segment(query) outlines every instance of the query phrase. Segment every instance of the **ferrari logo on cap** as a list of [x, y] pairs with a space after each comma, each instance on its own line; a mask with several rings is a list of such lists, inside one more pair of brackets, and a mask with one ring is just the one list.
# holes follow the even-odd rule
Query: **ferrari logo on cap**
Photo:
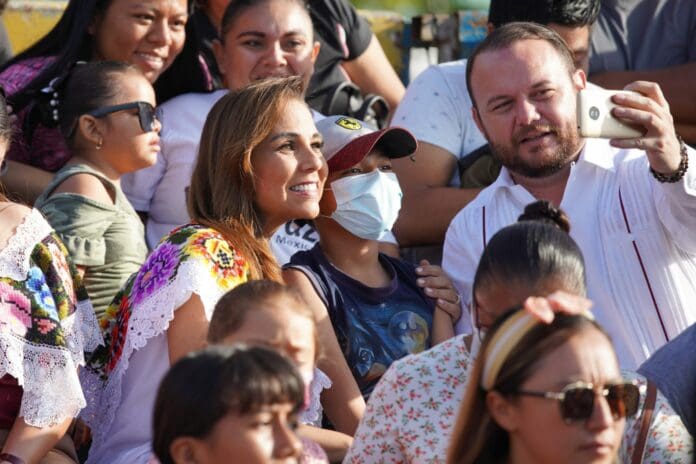
[[359, 130], [363, 127], [358, 120], [352, 118], [344, 117], [340, 117], [335, 123], [341, 127], [348, 130]]

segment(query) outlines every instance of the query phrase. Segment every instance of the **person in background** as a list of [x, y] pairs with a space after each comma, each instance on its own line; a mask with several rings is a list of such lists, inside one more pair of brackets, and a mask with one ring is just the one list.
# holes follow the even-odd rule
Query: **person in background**
[[416, 142], [412, 135], [403, 129], [394, 127], [376, 132], [360, 121], [344, 116], [332, 116], [318, 121], [317, 126], [324, 139], [324, 154], [329, 166], [328, 187], [320, 201], [320, 215], [314, 221], [320, 236], [320, 243], [310, 250], [296, 253], [284, 268], [285, 281], [300, 292], [314, 312], [318, 320], [320, 342], [326, 358], [318, 364], [329, 376], [336, 388], [327, 391], [325, 396], [349, 404], [356, 420], [346, 430], [352, 434], [363, 411], [359, 393], [367, 399], [379, 379], [392, 362], [408, 354], [423, 351], [453, 335], [453, 322], [459, 317], [458, 296], [440, 268], [424, 262], [418, 267], [379, 252], [379, 240], [389, 231], [399, 212], [401, 194], [398, 181], [391, 169], [391, 159], [409, 155], [416, 149]]
[[[474, 336], [460, 335], [418, 355], [408, 356], [393, 363], [373, 392], [345, 464], [362, 464], [377, 463], [384, 459], [411, 464], [434, 462], [446, 455], [455, 421], [455, 415], [462, 401], [474, 361], [479, 353], [481, 340], [496, 319], [512, 307], [521, 305], [532, 313], [540, 302], [553, 311], [567, 311], [571, 307], [588, 303], [582, 299], [586, 293], [584, 261], [580, 250], [569, 234], [569, 223], [564, 213], [546, 202], [536, 202], [527, 206], [517, 222], [500, 230], [487, 244], [477, 268], [474, 286], [475, 302], [470, 313], [475, 330]], [[658, 392], [655, 411], [650, 425], [644, 462], [661, 459], [669, 453], [671, 462], [687, 464], [693, 454], [693, 441], [663, 396]], [[640, 427], [641, 420], [628, 422], [624, 435], [622, 457], [630, 456], [639, 435], [636, 426]], [[623, 372], [644, 386], [645, 378]]]
[[[58, 128], [59, 112], [56, 106], [62, 98], [51, 83], [61, 80], [77, 61], [116, 60], [135, 65], [155, 87], [158, 103], [175, 95], [163, 73], [172, 63], [184, 44], [185, 36], [184, 30], [188, 15], [187, 0], [71, 0], [67, 5], [58, 23], [36, 43], [13, 58], [0, 69], [0, 87], [4, 88], [13, 112], [17, 117], [14, 125], [16, 134], [8, 156], [8, 170], [3, 179], [6, 188], [14, 195], [18, 195], [31, 204], [51, 180], [54, 172], [61, 168], [70, 158], [70, 152]], [[187, 64], [189, 74], [204, 73], [198, 60]], [[205, 83], [185, 89], [177, 89], [178, 93], [207, 90]]]
[[483, 342], [479, 355], [474, 364], [458, 416], [447, 458], [448, 464], [463, 464], [508, 462], [514, 464], [528, 462], [543, 464], [561, 463], [594, 464], [608, 464], [616, 461], [627, 417], [631, 417], [639, 411], [640, 387], [622, 378], [609, 336], [598, 326], [589, 312], [575, 314], [551, 313], [552, 321], [542, 321], [520, 308], [509, 312], [494, 323]]
[[445, 240], [443, 268], [451, 276], [466, 305], [472, 303], [473, 270], [489, 237], [512, 221], [535, 199], [548, 200], [564, 209], [574, 225], [572, 235], [582, 251], [588, 268], [588, 294], [597, 306], [596, 317], [611, 336], [622, 367], [635, 370], [650, 354], [696, 321], [696, 308], [691, 303], [696, 297], [696, 212], [695, 170], [687, 167], [694, 152], [676, 136], [668, 106], [657, 84], [639, 81], [628, 88], [638, 93], [615, 95], [612, 116], [641, 128], [642, 136], [622, 139], [581, 138], [578, 133], [577, 93], [586, 87], [585, 74], [573, 63], [573, 55], [562, 38], [550, 29], [531, 23], [512, 23], [496, 29], [481, 43], [467, 63], [467, 83], [474, 102], [473, 117], [489, 142], [493, 154], [503, 165], [499, 178], [453, 219]]
[[119, 187], [122, 174], [153, 165], [159, 150], [159, 131], [161, 127], [155, 116], [155, 96], [151, 84], [135, 66], [117, 62], [92, 62], [76, 66], [67, 79], [60, 104], [61, 131], [72, 154], [67, 164], [57, 172], [53, 180], [37, 200], [35, 204], [59, 234], [69, 250], [74, 261], [83, 274], [85, 283], [98, 316], [102, 315], [116, 293], [130, 276], [140, 268], [147, 255], [143, 224]]
[[[491, 184], [499, 174], [500, 166], [490, 155], [490, 148], [479, 150], [484, 156], [474, 164], [475, 151], [486, 144], [486, 139], [473, 120], [471, 97], [465, 83], [466, 59], [429, 67], [411, 83], [392, 120], [393, 124], [400, 125], [413, 132], [420, 143], [414, 157], [394, 161], [394, 168], [404, 189], [404, 209], [395, 227], [395, 234], [402, 247], [435, 245], [434, 248], [413, 249], [415, 257], [425, 254], [435, 263], [440, 263], [443, 242], [448, 225], [457, 212], [475, 198], [481, 189]], [[529, 21], [545, 25], [555, 31], [563, 38], [573, 54], [575, 68], [587, 71], [589, 43], [592, 27], [598, 16], [600, 0], [491, 0], [488, 19], [489, 32], [505, 24], [515, 21]], [[471, 165], [463, 171], [458, 166]]]
[[91, 356], [82, 379], [88, 394], [88, 409], [82, 414], [94, 435], [87, 463], [145, 463], [150, 453], [151, 416], [157, 385], [171, 364], [187, 353], [204, 346], [210, 317], [219, 297], [245, 281], [263, 278], [280, 281], [281, 273], [267, 242], [277, 228], [292, 218], [314, 218], [319, 212], [319, 199], [326, 176], [326, 165], [320, 150], [322, 142], [303, 97], [303, 83], [300, 77], [267, 79], [226, 95], [212, 108], [204, 127], [189, 194], [189, 209], [192, 221], [171, 231], [152, 252], [138, 272], [126, 282], [100, 321], [107, 345]]
[[[377, 38], [372, 32], [368, 23], [347, 0], [309, 0], [307, 4], [314, 31], [314, 37], [321, 45], [315, 66], [315, 70], [308, 88], [308, 103], [315, 110], [326, 115], [332, 90], [348, 79], [356, 84], [364, 94], [382, 95], [392, 110], [399, 104], [404, 92], [404, 87], [386, 57]], [[216, 41], [223, 38], [219, 33], [226, 8], [232, 3], [246, 3], [236, 0], [199, 0], [187, 26], [187, 39], [181, 59], [174, 62], [172, 69], [183, 69], [184, 57], [189, 53], [198, 54], [206, 63], [216, 88], [226, 88], [224, 70], [218, 66], [214, 50]]]
[[654, 0], [649, 2], [637, 0], [601, 0], [600, 15], [592, 34], [590, 59], [589, 80], [608, 89], [622, 89], [632, 82], [640, 80], [657, 82], [663, 91], [675, 121], [676, 131], [693, 147], [696, 143], [696, 91], [693, 85], [696, 75], [696, 3], [689, 0]]
[[[65, 434], [72, 421], [86, 404], [78, 378], [78, 367], [85, 365], [85, 354], [94, 350], [102, 341], [93, 309], [80, 277], [63, 243], [38, 211], [8, 200], [0, 187], [0, 348], [0, 464], [33, 463], [69, 464], [78, 462], [72, 439]], [[12, 130], [4, 99], [0, 96], [0, 171], [5, 169], [5, 154], [10, 143]]]
[[[313, 313], [297, 292], [279, 283], [266, 280], [257, 280], [240, 285], [223, 296], [217, 304], [211, 320], [207, 339], [209, 344], [231, 345], [237, 343], [268, 346], [284, 354], [295, 363], [305, 382], [305, 408], [299, 418], [300, 425], [296, 431], [303, 440], [303, 462], [327, 462], [327, 454], [331, 462], [341, 462], [352, 441], [351, 437], [345, 434], [321, 428], [323, 412], [320, 396], [325, 389], [331, 388], [331, 381], [315, 364], [320, 355], [317, 328]], [[335, 404], [324, 401], [329, 419], [339, 417], [345, 412], [346, 404]]]
[[154, 410], [152, 446], [160, 464], [214, 464], [233, 462], [249, 464], [298, 463], [302, 446], [295, 433], [297, 418], [304, 404], [304, 391], [302, 378], [288, 359], [266, 347], [248, 347], [238, 345], [229, 347], [215, 346], [189, 355], [176, 362], [163, 378], [158, 390]]

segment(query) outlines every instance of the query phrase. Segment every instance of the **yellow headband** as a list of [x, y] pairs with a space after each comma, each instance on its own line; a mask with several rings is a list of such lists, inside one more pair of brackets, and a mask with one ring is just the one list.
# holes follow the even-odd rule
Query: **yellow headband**
[[[519, 310], [502, 323], [488, 345], [484, 355], [484, 365], [481, 378], [481, 387], [486, 391], [490, 391], [493, 387], [502, 366], [511, 352], [525, 335], [531, 331], [537, 324], [542, 323], [536, 317], [524, 310]], [[587, 311], [578, 314], [594, 321], [592, 314]]]

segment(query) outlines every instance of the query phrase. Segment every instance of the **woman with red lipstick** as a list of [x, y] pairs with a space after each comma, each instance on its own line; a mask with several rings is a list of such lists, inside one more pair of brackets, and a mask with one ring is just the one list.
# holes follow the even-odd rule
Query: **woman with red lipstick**
[[46, 189], [38, 198], [35, 205], [45, 216], [64, 241], [83, 276], [97, 315], [102, 315], [113, 298], [129, 276], [140, 268], [147, 254], [142, 223], [120, 188], [120, 181], [123, 174], [152, 165], [159, 150], [159, 133], [161, 125], [154, 115], [155, 95], [151, 84], [134, 66], [116, 62], [94, 62], [76, 65], [61, 88], [62, 97], [58, 108], [61, 123], [60, 128], [72, 155], [70, 161], [58, 171]]
[[13, 112], [17, 117], [15, 121], [16, 138], [8, 153], [8, 171], [3, 179], [7, 189], [31, 203], [44, 189], [55, 171], [61, 168], [70, 157], [70, 151], [62, 139], [54, 113], [55, 91], [51, 83], [56, 77], [60, 78], [76, 61], [118, 60], [136, 66], [155, 87], [158, 102], [162, 102], [180, 93], [209, 90], [211, 86], [207, 74], [197, 58], [187, 65], [187, 71], [193, 77], [186, 88], [173, 88], [174, 77], [165, 73], [183, 47], [188, 13], [187, 0], [70, 0], [61, 18], [54, 28], [34, 45], [11, 60], [0, 69], [0, 86], [4, 89]]
[[106, 345], [95, 352], [88, 362], [82, 380], [89, 404], [83, 415], [92, 429], [94, 439], [87, 463], [146, 463], [150, 453], [152, 433], [152, 411], [158, 384], [171, 364], [189, 352], [204, 347], [210, 317], [219, 297], [246, 280], [264, 278], [281, 282], [280, 270], [271, 253], [268, 239], [279, 226], [293, 218], [311, 219], [319, 215], [319, 200], [326, 176], [326, 165], [321, 152], [322, 140], [314, 125], [310, 111], [303, 99], [303, 81], [296, 78], [269, 79], [230, 93], [221, 98], [211, 110], [206, 121], [188, 195], [188, 209], [193, 221], [171, 231], [150, 254], [139, 271], [128, 280], [100, 320]]

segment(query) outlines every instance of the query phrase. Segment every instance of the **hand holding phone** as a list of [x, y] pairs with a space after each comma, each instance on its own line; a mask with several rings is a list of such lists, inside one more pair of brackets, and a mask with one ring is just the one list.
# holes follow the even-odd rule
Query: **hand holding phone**
[[637, 94], [636, 92], [607, 90], [599, 88], [581, 90], [578, 94], [577, 116], [579, 132], [582, 137], [595, 138], [633, 138], [643, 136], [643, 131], [639, 128], [631, 125], [618, 119], [612, 115], [612, 109], [618, 106], [612, 101], [612, 97], [617, 94]]
[[688, 157], [687, 149], [677, 137], [668, 102], [657, 83], [645, 81], [636, 81], [626, 86], [624, 91], [609, 91], [602, 89], [580, 91], [578, 97], [578, 123], [581, 128], [581, 134], [589, 136], [609, 137], [611, 146], [622, 149], [637, 149], [645, 151], [650, 167], [656, 172], [666, 176], [676, 174]]

